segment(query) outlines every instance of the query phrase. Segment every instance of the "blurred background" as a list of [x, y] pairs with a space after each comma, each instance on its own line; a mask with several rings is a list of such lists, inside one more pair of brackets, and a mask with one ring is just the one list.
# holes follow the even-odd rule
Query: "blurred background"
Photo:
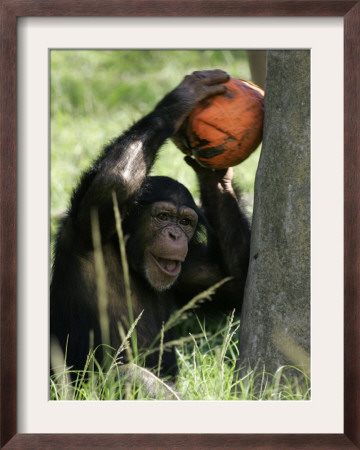
[[[51, 235], [53, 239], [58, 220], [67, 209], [72, 191], [76, 185], [83, 170], [87, 168], [108, 142], [119, 135], [140, 118], [151, 111], [164, 95], [178, 85], [185, 75], [195, 70], [212, 69], [218, 68], [224, 70], [234, 77], [252, 81], [246, 51], [236, 50], [66, 50], [52, 50], [50, 66], [51, 90], [51, 147], [50, 151], [51, 171]], [[185, 184], [197, 200], [198, 196], [196, 180], [193, 171], [183, 160], [184, 155], [169, 141], [163, 146], [153, 170], [152, 174], [169, 176]], [[234, 168], [236, 184], [241, 188], [247, 210], [251, 216], [254, 181], [260, 152], [259, 147], [244, 163]]]

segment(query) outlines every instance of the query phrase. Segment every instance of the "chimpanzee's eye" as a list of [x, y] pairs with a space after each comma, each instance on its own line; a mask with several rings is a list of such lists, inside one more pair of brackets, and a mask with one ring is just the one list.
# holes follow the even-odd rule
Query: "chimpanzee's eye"
[[189, 226], [191, 224], [191, 220], [188, 218], [185, 218], [181, 219], [179, 223], [184, 226]]
[[165, 221], [169, 220], [169, 215], [166, 213], [159, 213], [157, 216], [157, 218], [163, 221]]

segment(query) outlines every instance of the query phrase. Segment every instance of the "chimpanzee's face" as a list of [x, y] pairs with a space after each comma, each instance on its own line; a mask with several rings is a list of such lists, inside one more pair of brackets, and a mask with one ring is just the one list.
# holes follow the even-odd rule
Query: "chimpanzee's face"
[[144, 275], [152, 287], [158, 291], [163, 291], [170, 288], [174, 283], [178, 277], [181, 271], [182, 264], [185, 260], [188, 250], [188, 244], [195, 232], [198, 220], [198, 215], [193, 209], [187, 206], [179, 205], [166, 201], [159, 201], [151, 204], [147, 211], [145, 211], [141, 226], [143, 235], [141, 240], [143, 247], [143, 265]]

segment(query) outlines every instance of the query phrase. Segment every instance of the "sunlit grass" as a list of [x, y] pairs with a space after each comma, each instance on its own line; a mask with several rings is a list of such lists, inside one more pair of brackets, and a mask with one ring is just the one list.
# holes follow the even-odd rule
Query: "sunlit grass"
[[[284, 400], [288, 401], [311, 400], [310, 379], [300, 370], [290, 366], [280, 367], [274, 375], [268, 374], [262, 370], [258, 372], [250, 370], [245, 374], [239, 375], [237, 368], [238, 345], [237, 340], [239, 322], [231, 315], [216, 329], [206, 331], [200, 320], [193, 318], [198, 324], [199, 330], [193, 323], [194, 334], [175, 342], [179, 368], [179, 372], [174, 386], [170, 385], [180, 400], [196, 400], [247, 401], [251, 400], [276, 401]], [[50, 390], [50, 400], [117, 400], [121, 399], [134, 400], [155, 399], [141, 384], [131, 380], [127, 383], [119, 365], [114, 363], [105, 369], [96, 362], [92, 352], [87, 369], [76, 373], [77, 380], [71, 383], [69, 377], [64, 377], [64, 369], [51, 377]], [[162, 400], [162, 393], [160, 389], [156, 400]], [[71, 370], [65, 368], [65, 373], [70, 374]], [[157, 379], [158, 384], [163, 380]], [[155, 370], [153, 376], [156, 380]]]

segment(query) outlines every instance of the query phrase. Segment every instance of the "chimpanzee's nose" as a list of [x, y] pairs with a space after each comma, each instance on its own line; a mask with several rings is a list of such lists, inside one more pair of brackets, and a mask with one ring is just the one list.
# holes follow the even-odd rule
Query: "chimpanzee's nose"
[[176, 241], [177, 240], [181, 237], [182, 232], [183, 231], [178, 228], [170, 228], [172, 229], [168, 229], [168, 234], [170, 238]]

